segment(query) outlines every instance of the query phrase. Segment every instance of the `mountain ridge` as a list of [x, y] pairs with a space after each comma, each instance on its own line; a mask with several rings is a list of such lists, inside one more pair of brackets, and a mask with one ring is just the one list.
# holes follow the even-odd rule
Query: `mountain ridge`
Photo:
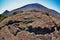
[[42, 12], [47, 12], [51, 15], [55, 17], [59, 17], [60, 15], [60, 13], [59, 13], [56, 11], [52, 9], [50, 9], [38, 3], [30, 3], [32, 4], [28, 4], [21, 7], [13, 10], [12, 11], [11, 10], [9, 14], [11, 14], [13, 12], [17, 11], [18, 10], [22, 10], [26, 11], [31, 10], [36, 10]]

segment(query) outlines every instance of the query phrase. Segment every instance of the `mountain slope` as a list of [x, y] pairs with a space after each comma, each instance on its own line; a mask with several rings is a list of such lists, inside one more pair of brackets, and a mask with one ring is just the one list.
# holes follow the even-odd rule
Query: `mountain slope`
[[37, 10], [41, 12], [49, 12], [49, 14], [55, 17], [59, 17], [60, 15], [60, 13], [59, 13], [56, 11], [43, 6], [43, 5], [36, 3], [32, 3], [34, 4], [29, 4], [19, 8], [13, 10], [10, 12], [13, 12], [17, 10], [26, 10], [24, 11], [31, 10]]
[[[55, 11], [53, 12], [53, 10], [51, 10], [53, 13], [50, 12], [50, 9], [47, 8], [41, 5], [40, 4], [34, 3], [34, 4], [28, 4], [29, 5], [23, 6], [23, 7], [13, 10], [7, 14], [9, 14], [10, 13], [10, 15], [7, 18], [5, 17], [5, 19], [4, 20], [0, 22], [0, 40], [60, 40], [60, 19], [56, 18], [55, 16], [52, 16], [55, 15], [58, 16], [57, 12], [56, 14], [54, 13]], [[46, 11], [48, 11], [46, 12]], [[52, 15], [52, 14], [54, 14]], [[51, 14], [51, 15], [50, 14]]]
[[4, 40], [2, 39], [7, 40], [46, 40], [44, 39], [48, 40], [52, 40], [55, 39], [53, 40], [57, 39], [55, 40], [59, 39], [60, 40], [60, 30], [59, 32], [60, 28], [60, 19], [58, 19], [54, 17], [50, 16], [50, 15], [45, 13], [43, 14], [40, 12], [30, 12], [26, 11], [28, 12], [25, 11], [24, 12], [15, 14], [15, 15], [10, 16], [2, 21], [1, 23], [0, 21], [0, 40]]

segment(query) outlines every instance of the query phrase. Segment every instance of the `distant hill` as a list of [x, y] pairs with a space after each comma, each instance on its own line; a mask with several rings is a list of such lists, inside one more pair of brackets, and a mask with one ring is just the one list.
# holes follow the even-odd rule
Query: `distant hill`
[[9, 11], [7, 10], [6, 10], [1, 14], [6, 15], [8, 15]]
[[6, 18], [8, 17], [8, 15], [9, 11], [7, 10], [6, 10], [1, 14], [0, 15], [0, 22]]

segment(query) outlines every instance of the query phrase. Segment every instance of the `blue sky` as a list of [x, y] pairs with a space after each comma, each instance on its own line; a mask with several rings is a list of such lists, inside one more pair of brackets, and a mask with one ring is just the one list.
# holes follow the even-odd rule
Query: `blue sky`
[[27, 4], [34, 3], [38, 3], [43, 5], [47, 7], [48, 8], [55, 10], [58, 12], [60, 12], [60, 0], [0, 0], [0, 14], [6, 10], [12, 11], [10, 10], [12, 10], [23, 6]]

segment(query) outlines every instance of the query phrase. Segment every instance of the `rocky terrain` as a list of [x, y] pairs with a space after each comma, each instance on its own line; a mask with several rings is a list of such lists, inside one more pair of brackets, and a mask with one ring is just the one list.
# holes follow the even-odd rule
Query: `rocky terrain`
[[[30, 10], [17, 10], [18, 9], [14, 10], [9, 13], [8, 17], [6, 18], [4, 20], [0, 22], [0, 40], [60, 40], [60, 19], [58, 18], [60, 16], [57, 14], [57, 16], [53, 16], [56, 15], [56, 14], [53, 14], [54, 15], [50, 14], [50, 12], [47, 12], [47, 11], [44, 12], [43, 11], [40, 11], [36, 9], [30, 9]], [[25, 9], [24, 7], [21, 7]], [[33, 6], [36, 7], [36, 6]], [[40, 8], [38, 7], [38, 8]], [[34, 4], [35, 5], [35, 4]], [[30, 6], [29, 7], [30, 7]], [[44, 7], [45, 8], [45, 7]]]

